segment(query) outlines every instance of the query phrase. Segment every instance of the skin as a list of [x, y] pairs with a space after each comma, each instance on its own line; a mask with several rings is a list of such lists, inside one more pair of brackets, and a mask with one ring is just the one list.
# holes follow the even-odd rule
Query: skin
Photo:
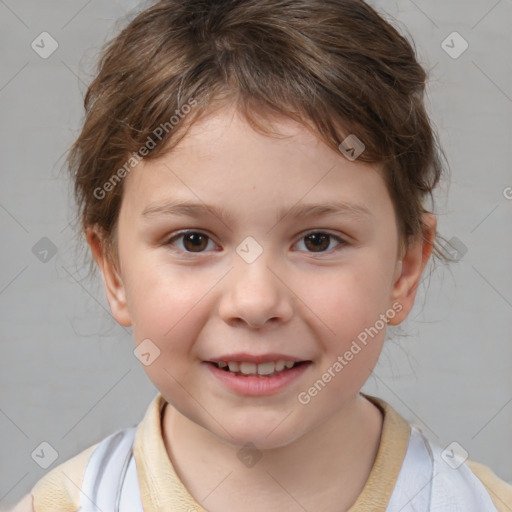
[[[92, 226], [86, 237], [101, 270], [112, 314], [121, 325], [132, 326], [136, 345], [149, 338], [161, 353], [144, 371], [168, 403], [162, 418], [163, 437], [169, 458], [191, 495], [209, 511], [313, 510], [334, 511], [348, 510], [364, 487], [378, 450], [382, 426], [381, 412], [359, 392], [378, 360], [385, 337], [385, 327], [307, 404], [298, 403], [297, 395], [311, 387], [361, 333], [396, 303], [402, 308], [388, 324], [401, 324], [413, 307], [417, 286], [431, 253], [437, 218], [425, 213], [426, 232], [399, 255], [396, 216], [379, 167], [350, 160], [329, 148], [304, 126], [287, 119], [275, 120], [274, 128], [286, 137], [272, 138], [255, 132], [233, 108], [227, 107], [195, 124], [174, 150], [158, 160], [142, 162], [126, 177], [118, 226], [119, 266], [113, 265], [103, 248], [101, 233]], [[202, 362], [226, 353], [241, 351], [256, 354], [279, 352], [313, 362], [303, 375], [285, 390], [271, 396], [251, 397], [235, 394], [213, 377]], [[357, 218], [342, 214], [303, 219], [288, 216], [276, 223], [277, 210], [301, 202], [322, 203], [332, 200], [343, 200], [367, 206], [372, 216]], [[210, 213], [200, 218], [159, 215], [143, 217], [146, 207], [180, 199], [224, 207], [233, 217], [228, 223]], [[235, 250], [248, 235], [254, 238], [264, 251], [253, 263], [247, 263]], [[237, 451], [250, 440], [264, 456], [252, 467], [245, 467], [237, 457]], [[184, 228], [207, 235], [199, 249], [185, 237], [169, 240]], [[306, 235], [319, 231], [334, 235], [318, 250]]]

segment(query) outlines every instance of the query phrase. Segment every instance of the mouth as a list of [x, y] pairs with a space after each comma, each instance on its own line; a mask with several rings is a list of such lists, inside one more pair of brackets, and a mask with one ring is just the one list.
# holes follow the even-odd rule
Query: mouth
[[205, 362], [229, 374], [239, 377], [252, 377], [269, 378], [284, 374], [293, 369], [310, 363], [313, 361], [288, 361], [280, 360], [275, 362], [271, 361], [258, 364], [250, 362], [228, 361], [218, 361], [216, 362], [210, 361]]
[[313, 360], [301, 360], [288, 354], [275, 354], [256, 355], [244, 353], [226, 354], [212, 360], [202, 362], [210, 371], [216, 382], [220, 384], [223, 388], [242, 396], [261, 397], [275, 395], [298, 385], [299, 380], [313, 365]]

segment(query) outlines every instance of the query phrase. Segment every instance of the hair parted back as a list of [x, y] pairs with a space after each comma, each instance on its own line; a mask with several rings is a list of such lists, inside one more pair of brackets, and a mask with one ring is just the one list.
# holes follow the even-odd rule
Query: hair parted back
[[[193, 123], [227, 104], [234, 104], [253, 127], [261, 133], [271, 135], [269, 119], [286, 116], [308, 126], [335, 151], [348, 134], [355, 134], [366, 146], [358, 161], [383, 163], [384, 178], [396, 212], [400, 238], [404, 248], [409, 239], [422, 234], [423, 199], [432, 193], [442, 174], [442, 152], [424, 105], [424, 95], [427, 76], [410, 43], [372, 8], [361, 0], [160, 0], [140, 13], [114, 38], [105, 45], [100, 56], [97, 75], [88, 88], [84, 101], [86, 116], [81, 132], [68, 154], [68, 165], [73, 179], [81, 232], [96, 224], [104, 234], [105, 247], [113, 262], [117, 262], [116, 225], [123, 192], [123, 180], [99, 198], [97, 192], [129, 158], [143, 147], [158, 126], [167, 126], [165, 133], [144, 158], [148, 160], [159, 157], [176, 145]], [[193, 99], [195, 106], [184, 115], [184, 106]], [[434, 254], [448, 260], [435, 242]], [[180, 121], [169, 130], [169, 121], [173, 116]]]

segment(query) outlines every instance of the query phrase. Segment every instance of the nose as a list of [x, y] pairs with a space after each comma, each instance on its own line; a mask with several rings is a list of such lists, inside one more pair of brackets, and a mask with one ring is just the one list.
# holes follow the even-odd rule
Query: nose
[[219, 314], [225, 322], [233, 325], [244, 323], [254, 329], [263, 327], [270, 322], [277, 324], [286, 323], [291, 317], [293, 313], [293, 296], [282, 270], [275, 266], [271, 267], [269, 260], [264, 258], [264, 253], [255, 261], [248, 263], [242, 259], [238, 260], [224, 282], [224, 288], [219, 307]]

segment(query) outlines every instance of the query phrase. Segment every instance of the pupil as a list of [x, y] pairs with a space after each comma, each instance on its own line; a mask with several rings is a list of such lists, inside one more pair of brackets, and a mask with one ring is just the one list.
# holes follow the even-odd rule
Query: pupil
[[[198, 233], [191, 233], [187, 235], [186, 235], [184, 239], [184, 243], [187, 248], [188, 249], [192, 248], [200, 249], [204, 249], [205, 243], [204, 245], [205, 239], [205, 238], [202, 234]], [[193, 244], [187, 246], [187, 242], [191, 242]]]
[[[318, 233], [316, 234], [312, 234], [307, 236], [306, 239], [306, 246], [308, 246], [307, 240], [312, 240], [313, 242], [313, 246], [311, 247], [318, 249], [318, 248], [325, 249], [329, 246], [328, 237], [330, 235], [327, 235], [322, 233]], [[327, 244], [324, 243], [327, 241]]]

